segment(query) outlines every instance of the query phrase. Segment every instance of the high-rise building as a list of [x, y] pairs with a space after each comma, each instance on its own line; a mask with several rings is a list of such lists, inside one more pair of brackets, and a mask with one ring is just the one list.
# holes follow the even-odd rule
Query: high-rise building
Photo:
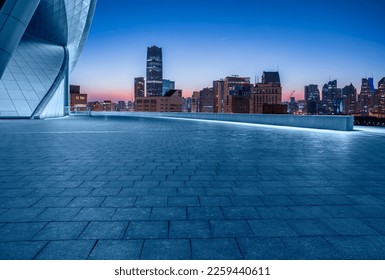
[[317, 115], [319, 112], [320, 96], [320, 92], [318, 88], [318, 85], [311, 84], [309, 85], [304, 87], [304, 99], [306, 103], [306, 108], [308, 116], [309, 115]]
[[163, 88], [163, 71], [162, 52], [162, 48], [155, 46], [151, 46], [153, 47], [148, 47], [147, 52], [147, 67], [146, 88], [147, 96], [162, 96]]
[[134, 79], [134, 92], [135, 100], [138, 97], [144, 97], [145, 95], [145, 81], [144, 77], [138, 77]]
[[[263, 114], [263, 108], [265, 104], [272, 105], [272, 104], [277, 105], [282, 105], [282, 88], [280, 80], [279, 72], [263, 72], [262, 82], [254, 85], [251, 90], [250, 101], [250, 114]], [[270, 106], [269, 109], [273, 113], [278, 106], [274, 107]], [[280, 114], [283, 108], [279, 108]], [[286, 109], [287, 112], [287, 106]]]
[[224, 113], [224, 104], [225, 94], [227, 93], [228, 87], [228, 83], [226, 80], [220, 79], [222, 80], [214, 81], [213, 84], [213, 95], [214, 93], [213, 102], [213, 107], [214, 113]]
[[251, 86], [249, 77], [244, 77], [232, 76], [230, 77], [226, 77], [228, 88], [227, 92], [225, 95], [224, 107], [225, 113], [243, 113], [248, 114], [250, 110], [249, 105], [250, 107], [249, 97], [250, 99]]
[[350, 115], [352, 115], [356, 113], [357, 108], [357, 91], [355, 87], [351, 83], [349, 86], [345, 86], [342, 90], [342, 96], [344, 105], [343, 114]]
[[371, 101], [371, 93], [370, 86], [369, 82], [367, 78], [363, 78], [362, 81], [360, 94], [358, 96], [358, 112], [360, 115], [365, 117], [370, 115], [369, 114]]
[[322, 91], [322, 106], [320, 109], [320, 113], [323, 114], [329, 115], [330, 114], [338, 114], [342, 113], [342, 91], [341, 89], [337, 87], [337, 80], [333, 80], [324, 85]]
[[162, 88], [162, 95], [164, 96], [166, 92], [168, 92], [170, 90], [174, 90], [175, 88], [175, 81], [167, 80], [168, 79], [163, 79]]
[[199, 93], [199, 112], [212, 113], [213, 113], [213, 88], [203, 88]]
[[212, 99], [213, 103], [213, 112], [220, 113], [249, 113], [249, 106], [248, 101], [250, 94], [250, 78], [246, 77], [233, 76], [227, 77], [223, 80], [215, 81], [213, 83], [213, 95]]
[[81, 1], [75, 0], [1, 0], [0, 5], [0, 89], [0, 118], [39, 118], [58, 117], [69, 113], [64, 109], [70, 105], [69, 86], [69, 76], [76, 65], [88, 35], [96, 5], [96, 0]]
[[383, 118], [385, 118], [385, 77], [383, 77], [378, 83], [378, 88], [375, 92], [375, 94], [374, 99], [375, 97], [374, 108], [373, 113], [377, 116]]
[[126, 111], [126, 102], [124, 101], [118, 101], [118, 103], [116, 105], [116, 111]]
[[200, 92], [198, 91], [194, 91], [192, 95], [191, 102], [191, 112], [195, 113], [200, 112]]
[[369, 78], [368, 79], [369, 87], [371, 95], [373, 96], [375, 92], [374, 81], [375, 80], [371, 77]]

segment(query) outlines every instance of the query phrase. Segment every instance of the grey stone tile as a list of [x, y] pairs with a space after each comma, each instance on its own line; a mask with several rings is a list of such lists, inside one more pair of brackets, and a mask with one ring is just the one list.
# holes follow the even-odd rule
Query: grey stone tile
[[319, 236], [334, 235], [338, 235], [336, 231], [335, 231], [322, 221], [323, 220], [315, 219], [310, 220], [304, 219], [299, 219], [297, 220], [285, 220], [290, 227], [296, 232], [298, 236]]
[[147, 220], [150, 218], [151, 208], [139, 207], [141, 208], [118, 208], [111, 219], [112, 220], [121, 221], [142, 220]]
[[310, 206], [322, 205], [327, 204], [315, 195], [293, 195], [288, 197], [297, 205], [300, 206]]
[[[233, 206], [263, 206], [265, 205], [261, 198], [261, 196], [254, 195], [250, 195], [250, 196], [230, 196]], [[224, 206], [229, 206], [227, 205], [221, 205]]]
[[31, 206], [37, 202], [42, 197], [13, 197], [11, 198], [7, 197], [5, 198], [0, 198], [0, 208], [27, 208]]
[[293, 236], [297, 236], [296, 232], [287, 224], [285, 220], [272, 219], [270, 220], [249, 220], [249, 223], [256, 237], [280, 237]]
[[1, 227], [0, 228], [0, 242], [5, 241], [21, 241], [28, 240], [26, 241], [32, 240], [32, 239], [46, 224], [47, 223], [40, 222], [41, 223], [37, 222], [33, 223], [8, 223]]
[[187, 187], [183, 188], [178, 188], [178, 195], [185, 196], [204, 196], [206, 195], [205, 188], [201, 187], [191, 188], [193, 187]]
[[78, 196], [80, 197], [76, 197], [66, 206], [69, 207], [99, 207], [105, 199], [105, 197], [88, 197]]
[[233, 220], [238, 219], [259, 219], [260, 217], [254, 207], [222, 207], [222, 209], [225, 219]]
[[100, 188], [96, 188], [88, 195], [91, 196], [117, 196], [120, 192], [123, 189], [121, 188], [110, 188], [102, 187]]
[[0, 222], [31, 222], [35, 220], [35, 218], [46, 208], [18, 208], [14, 209], [10, 209], [0, 215]]
[[192, 259], [199, 260], [242, 260], [243, 256], [237, 243], [235, 239], [231, 238], [217, 238], [215, 239], [192, 239], [191, 243], [192, 249]]
[[169, 237], [172, 238], [209, 238], [212, 236], [208, 221], [171, 221], [170, 224], [170, 228]]
[[165, 188], [150, 188], [148, 195], [151, 196], [176, 196], [177, 194], [177, 188], [169, 188], [163, 187]]
[[233, 204], [229, 196], [201, 196], [199, 197], [200, 205], [205, 207], [222, 206], [232, 206]]
[[126, 232], [125, 237], [127, 239], [152, 239], [167, 238], [168, 236], [168, 226], [169, 228], [168, 222], [162, 221], [132, 221], [129, 225]]
[[361, 212], [365, 217], [378, 218], [385, 218], [385, 206], [381, 205], [353, 205], [352, 207]]
[[253, 237], [255, 236], [250, 226], [247, 221], [243, 220], [211, 220], [210, 223], [211, 228], [213, 236], [214, 237]]
[[131, 197], [142, 196], [147, 196], [149, 192], [149, 188], [145, 188], [146, 187], [142, 188], [123, 188], [119, 194], [119, 196]]
[[183, 239], [176, 239], [172, 240], [145, 240], [141, 256], [141, 259], [148, 260], [187, 260], [191, 259], [191, 249], [189, 240]]
[[290, 252], [285, 259], [306, 260], [330, 260], [341, 259], [342, 256], [339, 251], [334, 248], [329, 242], [320, 237], [286, 237], [281, 239], [283, 243], [286, 252]]
[[362, 222], [356, 218], [337, 218], [333, 219], [324, 219], [323, 221], [340, 235], [359, 235], [363, 236], [368, 235], [378, 235], [378, 233], [373, 229]]
[[186, 220], [187, 218], [187, 212], [186, 207], [154, 207], [151, 212], [150, 220]]
[[325, 237], [326, 240], [341, 254], [343, 259], [356, 260], [383, 260], [385, 257], [385, 251], [383, 250], [374, 243], [365, 237], [357, 236], [334, 236], [332, 237]]
[[122, 239], [128, 224], [128, 222], [90, 222], [84, 230], [80, 236], [79, 239], [88, 239], [93, 240], [93, 239], [97, 240], [102, 239]]
[[37, 260], [83, 260], [87, 258], [93, 248], [96, 241], [86, 240], [68, 240], [64, 241], [50, 241], [47, 245], [36, 257]]
[[104, 207], [114, 207], [118, 208], [119, 207], [132, 207], [134, 204], [137, 198], [135, 197], [124, 197], [118, 196], [120, 197], [106, 197], [101, 206]]
[[264, 238], [239, 238], [237, 239], [241, 252], [245, 259], [252, 260], [283, 260], [293, 258], [293, 254], [286, 249], [280, 238], [274, 237], [266, 237]]
[[78, 237], [87, 225], [87, 222], [49, 222], [36, 236], [35, 234], [34, 240], [68, 240], [77, 239]]
[[84, 208], [79, 211], [79, 213], [74, 217], [73, 221], [106, 221], [111, 219], [114, 214], [116, 210], [116, 208]]
[[161, 196], [159, 197], [138, 197], [135, 203], [135, 206], [138, 207], [158, 207], [167, 206], [167, 197], [165, 196]]
[[200, 204], [199, 200], [197, 196], [171, 196], [169, 197], [168, 198], [168, 205], [171, 206], [182, 206], [186, 207], [191, 206], [200, 206]]
[[188, 207], [187, 210], [188, 216], [188, 220], [220, 220], [224, 219], [222, 212], [220, 208], [221, 207]]
[[46, 208], [58, 208], [65, 207], [72, 199], [73, 201], [73, 197], [45, 197], [41, 199], [34, 204], [33, 207]]
[[327, 206], [322, 206], [321, 209], [328, 213], [331, 217], [336, 218], [357, 218], [362, 217], [365, 215], [351, 206], [349, 205], [325, 205]]
[[385, 235], [385, 219], [381, 218], [363, 218], [359, 219], [361, 221], [366, 225], [373, 229], [377, 232], [382, 235]]
[[45, 246], [47, 242], [39, 241], [27, 241], [25, 242], [0, 242], [0, 260], [30, 260], [34, 258], [41, 250]]
[[140, 260], [141, 251], [143, 246], [143, 240], [99, 240], [89, 256], [89, 259], [94, 260]]
[[37, 221], [72, 221], [73, 218], [77, 215], [81, 208], [48, 208], [45, 210], [39, 215], [34, 219]]

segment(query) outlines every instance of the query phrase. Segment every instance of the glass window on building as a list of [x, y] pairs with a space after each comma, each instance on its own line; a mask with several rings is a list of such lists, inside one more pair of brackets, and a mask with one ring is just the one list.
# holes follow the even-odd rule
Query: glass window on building
[[5, 0], [0, 0], [0, 10], [1, 10], [5, 2]]

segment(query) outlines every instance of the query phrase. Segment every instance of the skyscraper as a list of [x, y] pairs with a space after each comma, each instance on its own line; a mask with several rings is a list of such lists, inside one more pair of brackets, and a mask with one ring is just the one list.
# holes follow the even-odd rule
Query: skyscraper
[[167, 79], [163, 79], [162, 89], [162, 93], [163, 97], [169, 90], [174, 90], [175, 88], [175, 81], [172, 81]]
[[360, 93], [358, 97], [358, 106], [359, 114], [362, 116], [369, 116], [370, 105], [371, 97], [370, 84], [368, 79], [367, 78], [363, 78], [362, 81], [361, 89]]
[[385, 117], [385, 77], [383, 77], [378, 83], [378, 89], [376, 95], [376, 104], [378, 109], [377, 110], [378, 114], [382, 115], [381, 116], [381, 117]]
[[304, 96], [306, 104], [307, 112], [308, 115], [317, 115], [318, 113], [318, 109], [320, 101], [320, 92], [318, 88], [318, 85], [311, 84], [307, 86], [305, 86], [304, 91]]
[[153, 47], [148, 47], [147, 54], [147, 73], [146, 88], [147, 96], [162, 96], [163, 86], [163, 73], [162, 52], [162, 48], [155, 46], [151, 46]]
[[357, 99], [357, 91], [355, 87], [351, 83], [349, 86], [345, 86], [342, 90], [342, 95], [344, 104], [344, 108], [343, 113], [348, 115], [352, 115], [356, 113]]
[[144, 97], [145, 93], [145, 81], [144, 77], [138, 77], [134, 79], [134, 92], [135, 100], [138, 97]]

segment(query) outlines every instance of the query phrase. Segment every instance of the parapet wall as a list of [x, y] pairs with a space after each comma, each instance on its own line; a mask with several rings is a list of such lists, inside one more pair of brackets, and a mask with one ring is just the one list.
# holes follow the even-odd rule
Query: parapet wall
[[156, 118], [163, 117], [194, 119], [199, 119], [221, 121], [251, 123], [269, 125], [296, 127], [304, 128], [323, 129], [343, 131], [353, 131], [354, 127], [354, 118], [351, 116], [324, 116], [302, 115], [264, 115], [242, 114], [225, 114], [203, 113], [168, 113], [132, 112], [91, 112], [91, 116], [125, 116], [148, 117], [152, 117]]

